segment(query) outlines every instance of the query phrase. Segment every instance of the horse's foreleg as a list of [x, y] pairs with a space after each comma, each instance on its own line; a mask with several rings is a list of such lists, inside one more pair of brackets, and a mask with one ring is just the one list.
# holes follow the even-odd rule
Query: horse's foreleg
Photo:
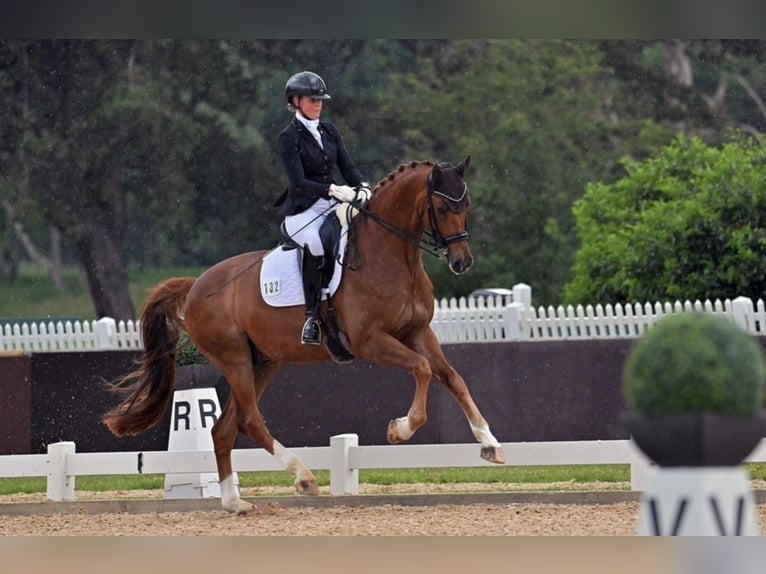
[[489, 461], [501, 464], [506, 461], [500, 444], [492, 433], [487, 422], [481, 414], [471, 395], [467, 386], [461, 375], [453, 368], [444, 355], [437, 338], [429, 327], [415, 342], [416, 349], [424, 354], [428, 359], [434, 374], [456, 400], [463, 411], [468, 421], [472, 432], [477, 441], [481, 443], [481, 457]]
[[388, 442], [394, 444], [409, 440], [417, 430], [427, 422], [427, 401], [429, 386], [432, 376], [431, 368], [427, 359], [388, 334], [381, 333], [370, 340], [363, 346], [358, 356], [363, 356], [377, 363], [384, 365], [404, 367], [409, 369], [415, 379], [416, 387], [414, 398], [407, 415], [390, 421], [387, 431]]
[[417, 369], [418, 374], [413, 373], [415, 379], [416, 385], [415, 395], [410, 408], [406, 416], [397, 418], [390, 421], [388, 428], [387, 435], [388, 441], [392, 444], [396, 444], [410, 439], [418, 429], [422, 427], [427, 421], [427, 399], [429, 386], [431, 377], [430, 368], [428, 368], [428, 375], [422, 375], [423, 368], [420, 364]]

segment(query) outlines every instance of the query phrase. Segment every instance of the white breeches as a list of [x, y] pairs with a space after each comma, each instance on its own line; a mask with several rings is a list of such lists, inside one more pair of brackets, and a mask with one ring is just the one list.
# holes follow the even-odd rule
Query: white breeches
[[287, 232], [294, 241], [300, 246], [307, 245], [312, 255], [319, 256], [323, 255], [324, 253], [319, 234], [320, 227], [330, 213], [334, 210], [337, 203], [335, 200], [331, 200], [320, 198], [306, 210], [300, 213], [285, 217], [285, 227]]

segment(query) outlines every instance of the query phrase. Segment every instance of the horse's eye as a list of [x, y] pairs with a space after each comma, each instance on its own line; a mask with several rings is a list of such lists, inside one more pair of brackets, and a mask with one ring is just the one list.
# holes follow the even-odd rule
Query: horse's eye
[[437, 208], [437, 210], [438, 214], [443, 217], [447, 215], [448, 211], [447, 207], [441, 206]]

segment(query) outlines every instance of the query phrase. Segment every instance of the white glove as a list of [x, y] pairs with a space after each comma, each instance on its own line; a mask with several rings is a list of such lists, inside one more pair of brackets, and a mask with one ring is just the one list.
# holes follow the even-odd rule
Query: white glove
[[342, 226], [344, 227], [348, 226], [350, 222], [359, 212], [359, 209], [355, 205], [360, 204], [363, 208], [368, 203], [372, 195], [371, 189], [365, 187], [361, 187], [356, 190], [356, 197], [353, 204], [346, 203], [342, 203], [336, 208], [336, 213]]
[[372, 192], [369, 188], [365, 187], [360, 187], [356, 193], [356, 200], [360, 202], [362, 206], [366, 206], [372, 196]]
[[329, 189], [329, 195], [337, 199], [342, 202], [349, 203], [356, 198], [356, 190], [352, 187], [344, 185], [339, 186], [334, 184], [330, 184]]

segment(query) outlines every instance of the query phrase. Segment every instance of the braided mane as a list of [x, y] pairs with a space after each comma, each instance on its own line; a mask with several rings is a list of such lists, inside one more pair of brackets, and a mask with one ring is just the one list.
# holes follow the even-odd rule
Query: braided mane
[[398, 177], [407, 172], [411, 171], [421, 166], [426, 166], [430, 167], [436, 164], [431, 161], [426, 160], [424, 161], [413, 161], [409, 163], [400, 165], [393, 171], [379, 181], [374, 188], [373, 193], [377, 193], [384, 185], [393, 181]]

